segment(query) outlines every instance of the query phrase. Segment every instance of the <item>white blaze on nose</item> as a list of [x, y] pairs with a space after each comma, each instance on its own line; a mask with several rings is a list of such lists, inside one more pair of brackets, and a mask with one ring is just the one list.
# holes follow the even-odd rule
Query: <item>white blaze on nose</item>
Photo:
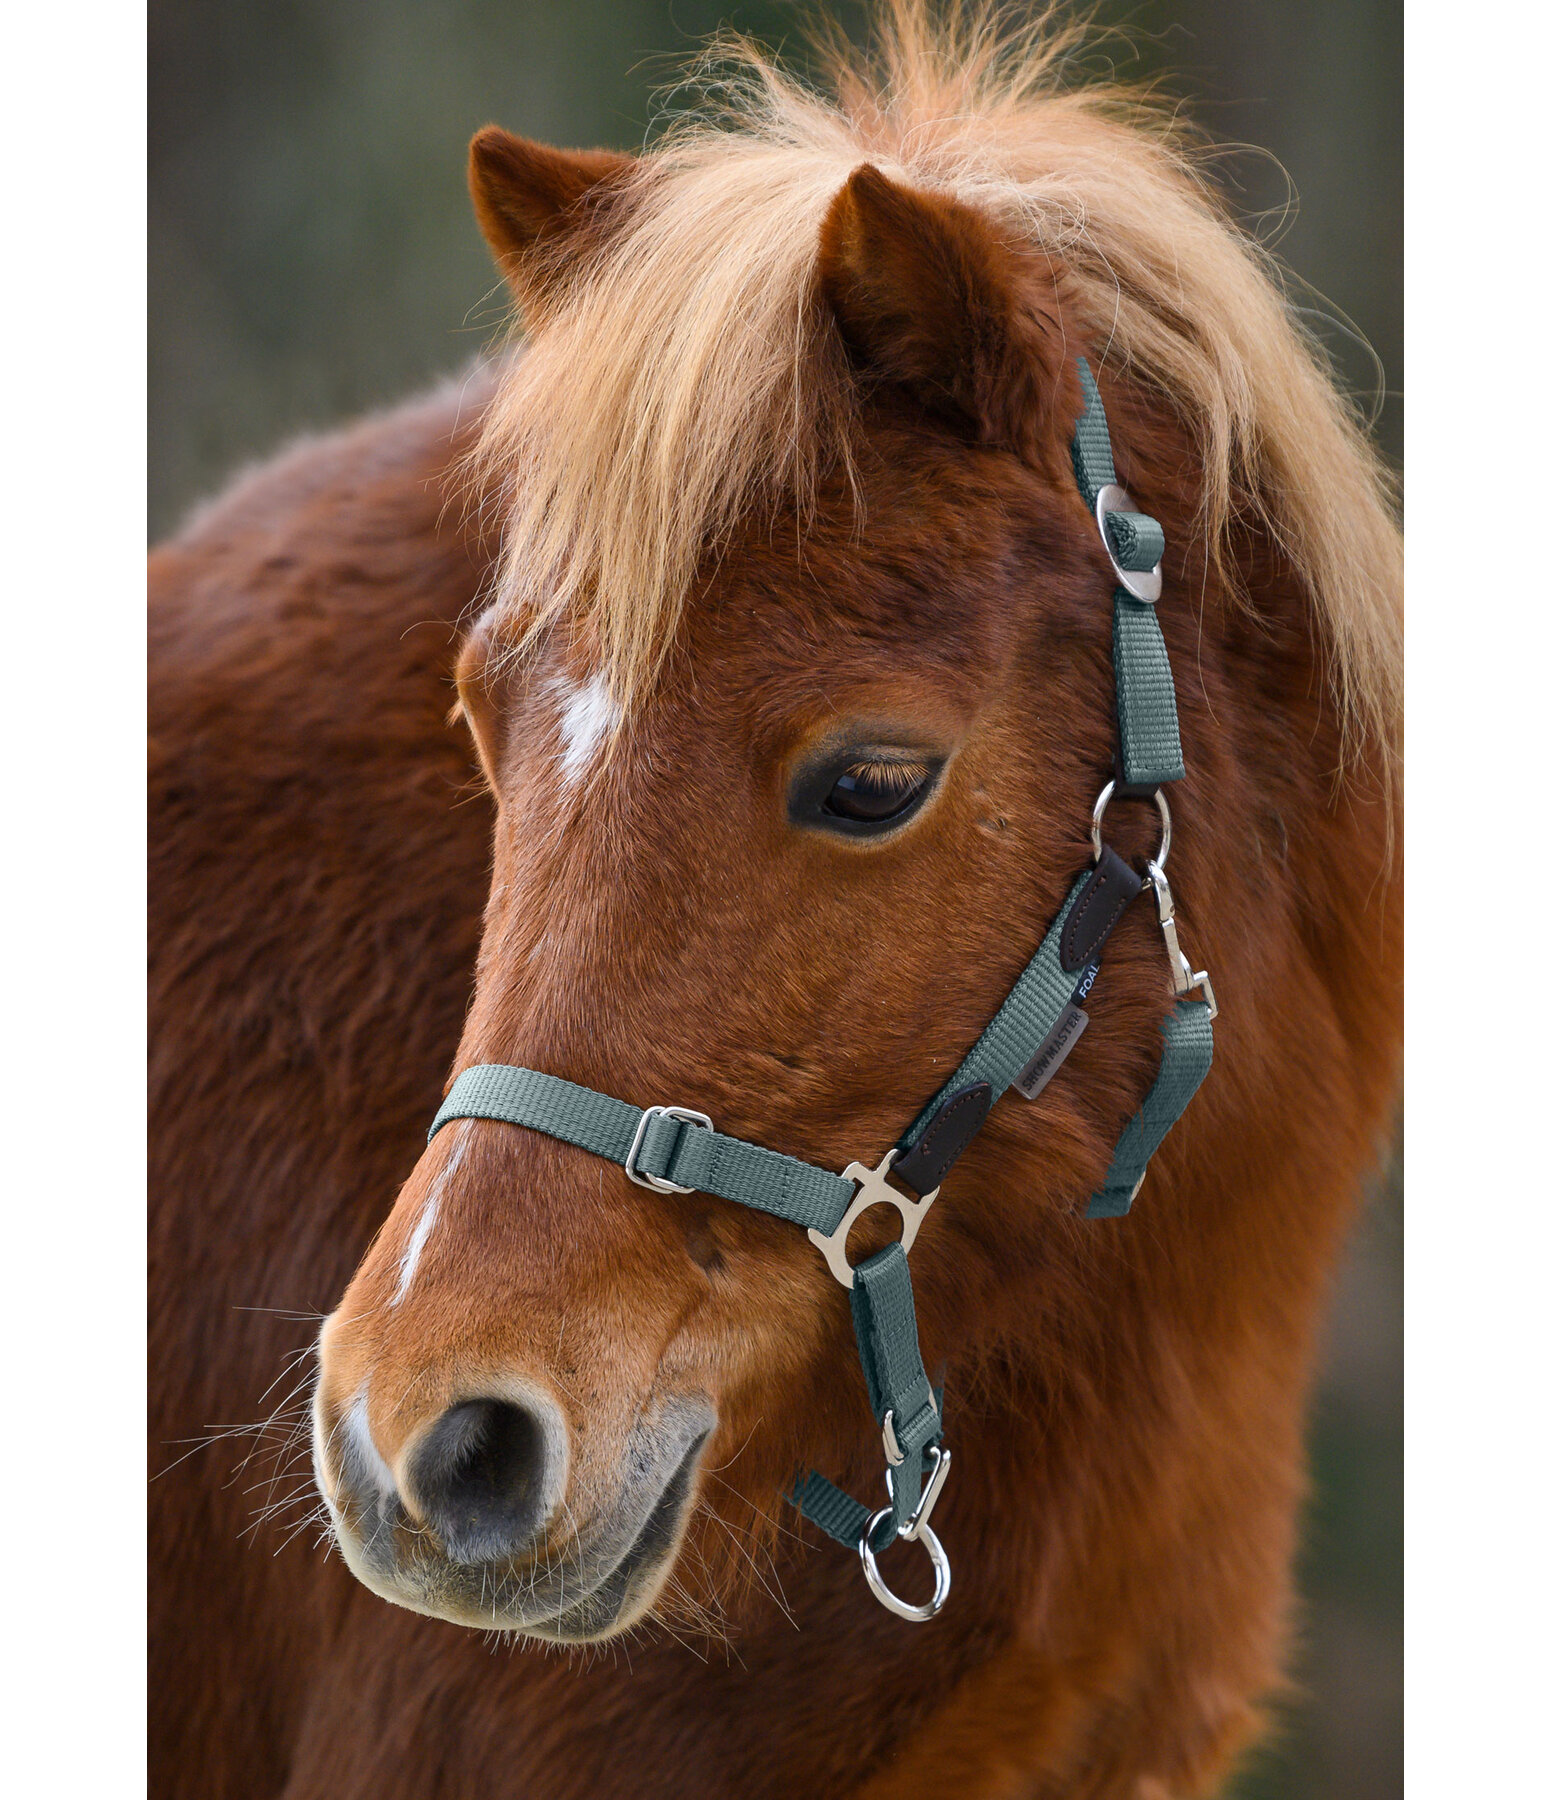
[[396, 1289], [388, 1303], [390, 1307], [397, 1307], [405, 1297], [413, 1279], [426, 1242], [437, 1220], [443, 1187], [460, 1165], [468, 1139], [468, 1128], [474, 1121], [462, 1120], [454, 1127], [460, 1135], [451, 1156], [435, 1181], [423, 1204], [402, 1259]]
[[396, 1484], [392, 1473], [376, 1446], [370, 1430], [368, 1415], [368, 1383], [363, 1383], [344, 1420], [343, 1429], [348, 1442], [347, 1449], [353, 1469], [368, 1474], [382, 1497], [396, 1493]]
[[603, 677], [594, 676], [580, 687], [565, 677], [556, 677], [550, 684], [550, 692], [556, 696], [560, 709], [559, 721], [561, 742], [560, 774], [567, 787], [574, 786], [585, 772], [602, 742], [618, 723], [620, 714]]

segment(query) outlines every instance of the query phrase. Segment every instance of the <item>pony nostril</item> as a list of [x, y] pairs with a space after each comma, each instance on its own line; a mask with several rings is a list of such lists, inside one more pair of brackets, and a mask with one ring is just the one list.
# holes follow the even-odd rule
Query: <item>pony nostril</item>
[[408, 1472], [410, 1488], [425, 1519], [442, 1540], [449, 1558], [459, 1563], [478, 1563], [512, 1555], [530, 1543], [543, 1522], [543, 1494], [546, 1455], [544, 1425], [532, 1411], [500, 1399], [475, 1399], [453, 1406], [438, 1420], [412, 1455]]

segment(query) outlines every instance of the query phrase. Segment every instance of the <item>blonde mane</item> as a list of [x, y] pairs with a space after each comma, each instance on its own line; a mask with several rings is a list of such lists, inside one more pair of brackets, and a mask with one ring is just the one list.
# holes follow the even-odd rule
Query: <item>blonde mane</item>
[[1015, 29], [981, 6], [932, 7], [927, 0], [890, 0], [869, 55], [826, 35], [819, 49], [825, 92], [804, 85], [743, 40], [723, 41], [699, 72], [699, 105], [641, 159], [621, 225], [565, 305], [506, 368], [472, 463], [481, 490], [501, 508], [504, 538], [495, 599], [498, 624], [515, 651], [531, 645], [563, 616], [592, 644], [622, 713], [660, 672], [696, 570], [756, 508], [783, 502], [810, 510], [820, 477], [848, 466], [855, 396], [834, 325], [813, 295], [820, 222], [834, 194], [858, 164], [972, 204], [1061, 260], [1063, 301], [1096, 360], [1166, 394], [1193, 433], [1205, 476], [1196, 531], [1220, 560], [1226, 529], [1245, 511], [1271, 531], [1311, 594], [1349, 746], [1372, 745], [1384, 761], [1397, 740], [1401, 685], [1400, 546], [1389, 479], [1319, 349], [1293, 315], [1275, 259], [1229, 220], [1204, 170], [1205, 144], [1179, 124], [1176, 105], [1114, 81], [1083, 78], [1075, 60], [1088, 34], [1052, 7]]

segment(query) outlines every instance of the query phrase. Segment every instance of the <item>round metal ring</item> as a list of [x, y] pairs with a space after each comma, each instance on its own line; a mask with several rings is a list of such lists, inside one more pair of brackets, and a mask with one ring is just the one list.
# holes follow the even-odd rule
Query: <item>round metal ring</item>
[[921, 1605], [912, 1605], [902, 1600], [890, 1590], [880, 1574], [871, 1541], [879, 1525], [892, 1517], [892, 1509], [885, 1507], [872, 1514], [860, 1541], [859, 1550], [866, 1579], [874, 1595], [882, 1605], [897, 1616], [911, 1622], [923, 1622], [937, 1616], [948, 1598], [951, 1582], [950, 1566], [939, 1540], [929, 1526], [923, 1523], [918, 1528], [915, 1541], [923, 1544], [931, 1560], [935, 1583], [932, 1599]]
[[[1156, 854], [1148, 860], [1160, 869], [1165, 867], [1171, 843], [1171, 812], [1163, 791], [1159, 787], [1150, 797], [1158, 810], [1161, 822], [1161, 841]], [[1095, 863], [1101, 859], [1104, 847], [1101, 828], [1105, 811], [1116, 790], [1116, 781], [1110, 780], [1100, 793], [1094, 805], [1092, 817], [1091, 838]]]

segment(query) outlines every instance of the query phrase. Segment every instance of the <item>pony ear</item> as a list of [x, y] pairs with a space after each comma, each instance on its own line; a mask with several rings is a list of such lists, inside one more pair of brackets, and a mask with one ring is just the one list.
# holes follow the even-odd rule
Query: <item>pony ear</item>
[[471, 141], [468, 164], [469, 186], [479, 226], [516, 298], [530, 315], [542, 312], [543, 304], [579, 259], [589, 241], [595, 243], [604, 230], [605, 201], [619, 192], [638, 160], [614, 151], [563, 151], [517, 137], [493, 124], [479, 131]]
[[1051, 445], [1063, 444], [1080, 409], [1080, 393], [1060, 316], [1054, 267], [1008, 246], [985, 215], [950, 197], [905, 188], [868, 164], [857, 168], [835, 197], [821, 226], [819, 281], [856, 365], [875, 380], [907, 389], [911, 397], [975, 442], [1011, 447], [1030, 459], [1043, 462]]
[[484, 778], [491, 794], [499, 794], [498, 779], [503, 737], [500, 712], [492, 686], [492, 614], [487, 611], [476, 621], [460, 649], [455, 668], [457, 698], [447, 718], [450, 726], [460, 718], [468, 725]]

